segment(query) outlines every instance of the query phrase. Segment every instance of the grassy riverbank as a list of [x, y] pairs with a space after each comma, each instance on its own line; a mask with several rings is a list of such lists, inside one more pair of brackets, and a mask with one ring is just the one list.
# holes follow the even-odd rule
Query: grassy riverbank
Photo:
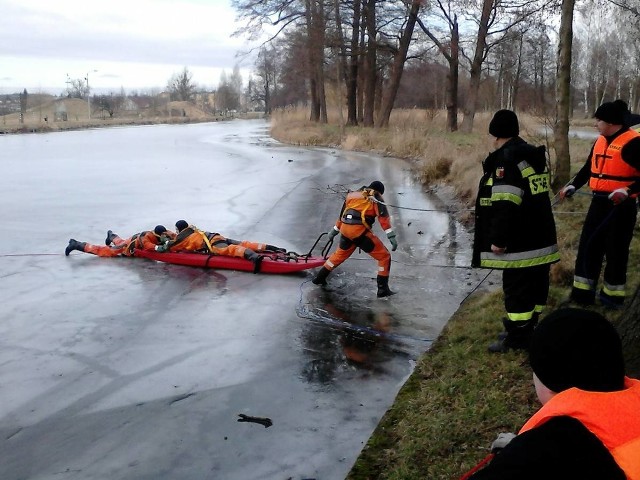
[[[478, 291], [461, 305], [431, 349], [419, 361], [414, 372], [399, 393], [393, 406], [385, 415], [359, 457], [348, 478], [354, 480], [377, 479], [457, 479], [488, 454], [489, 445], [501, 431], [515, 432], [538, 407], [525, 354], [514, 352], [503, 355], [489, 354], [486, 349], [500, 331], [503, 308], [501, 290]], [[301, 145], [325, 145], [411, 159], [417, 175], [425, 185], [445, 184], [453, 188], [462, 208], [471, 208], [481, 173], [481, 162], [489, 151], [490, 143], [487, 133], [488, 115], [477, 116], [476, 133], [468, 135], [444, 132], [445, 112], [394, 112], [389, 130], [340, 127], [332, 124], [322, 126], [306, 121], [307, 111], [273, 115], [272, 135], [283, 142]], [[589, 200], [586, 195], [577, 196], [554, 207], [562, 261], [552, 267], [552, 283], [548, 312], [568, 297], [580, 231]], [[544, 144], [546, 139], [536, 135], [541, 119], [521, 118], [521, 135], [531, 143]], [[592, 141], [575, 139], [571, 145], [574, 171], [581, 167]], [[629, 265], [637, 265], [640, 258], [638, 241], [634, 238]], [[635, 268], [629, 268], [629, 290], [634, 291], [640, 279]], [[620, 314], [595, 307], [615, 323]], [[470, 219], [461, 215], [460, 219], [471, 226]]]

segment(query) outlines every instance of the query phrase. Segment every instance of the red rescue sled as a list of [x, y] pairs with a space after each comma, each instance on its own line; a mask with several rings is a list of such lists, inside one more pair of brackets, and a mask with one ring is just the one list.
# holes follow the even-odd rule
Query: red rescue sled
[[[211, 255], [207, 253], [183, 252], [162, 252], [135, 250], [135, 257], [146, 258], [152, 260], [174, 264], [189, 266], [208, 268], [226, 269], [253, 272], [254, 264], [250, 261], [242, 258], [216, 255]], [[326, 258], [307, 255], [299, 255], [294, 253], [280, 254], [262, 253], [263, 259], [259, 273], [282, 274], [297, 272], [322, 266]]]

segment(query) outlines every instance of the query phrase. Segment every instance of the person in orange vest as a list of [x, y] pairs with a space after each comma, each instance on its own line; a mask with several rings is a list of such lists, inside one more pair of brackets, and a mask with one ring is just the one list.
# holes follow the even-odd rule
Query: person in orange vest
[[241, 241], [227, 238], [218, 233], [207, 232], [203, 231], [183, 220], [179, 220], [175, 225], [177, 234], [174, 238], [156, 247], [156, 251], [163, 252], [175, 252], [186, 251], [199, 252], [243, 258], [254, 262], [254, 273], [259, 272], [263, 257], [258, 253], [286, 253], [286, 249], [269, 244], [253, 242], [244, 240]]
[[352, 255], [357, 247], [378, 261], [377, 284], [377, 297], [385, 297], [395, 294], [389, 287], [389, 274], [391, 262], [391, 254], [381, 241], [371, 230], [377, 216], [392, 246], [392, 251], [396, 250], [398, 245], [395, 233], [391, 225], [391, 219], [382, 196], [385, 190], [383, 183], [379, 181], [374, 181], [368, 186], [364, 186], [353, 192], [348, 193], [342, 207], [340, 216], [328, 234], [331, 239], [339, 233], [341, 234], [338, 248], [328, 259], [312, 281], [315, 285], [326, 285], [326, 279], [331, 272]]
[[492, 446], [493, 456], [486, 466], [469, 476], [461, 477], [474, 480], [533, 479], [557, 480], [576, 479], [605, 479], [609, 480], [640, 479], [640, 381], [626, 377], [621, 341], [615, 327], [599, 313], [578, 308], [563, 308], [555, 311], [543, 319], [535, 330], [531, 343], [529, 356], [536, 393], [542, 406], [524, 425], [516, 436], [501, 434]]
[[135, 256], [135, 249], [148, 250], [153, 250], [164, 241], [175, 237], [174, 233], [169, 231], [162, 225], [158, 225], [151, 231], [145, 231], [135, 234], [128, 238], [123, 239], [108, 229], [105, 245], [96, 245], [85, 242], [80, 242], [74, 239], [70, 239], [65, 251], [67, 257], [71, 252], [75, 250], [96, 255], [102, 257], [130, 256]]
[[591, 305], [595, 303], [596, 292], [604, 258], [606, 257], [602, 287], [599, 293], [600, 302], [607, 308], [622, 308], [626, 294], [627, 267], [629, 251], [637, 216], [637, 198], [640, 193], [640, 133], [626, 126], [628, 113], [623, 101], [603, 103], [595, 112], [596, 128], [600, 135], [593, 146], [585, 164], [572, 180], [560, 192], [560, 199], [570, 197], [587, 182], [592, 192], [592, 200], [583, 226], [576, 260], [573, 285], [570, 300], [580, 305]]

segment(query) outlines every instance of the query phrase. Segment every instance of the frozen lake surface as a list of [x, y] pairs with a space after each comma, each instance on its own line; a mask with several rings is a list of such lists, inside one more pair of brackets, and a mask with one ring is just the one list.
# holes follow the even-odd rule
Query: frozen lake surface
[[[0, 137], [0, 199], [5, 236], [0, 241], [0, 432], [0, 480], [49, 479], [147, 479], [160, 480], [343, 479], [413, 368], [415, 359], [426, 350], [465, 296], [480, 281], [468, 267], [470, 260], [469, 234], [445, 212], [438, 198], [425, 194], [403, 161], [338, 150], [295, 148], [271, 141], [265, 121], [237, 121], [225, 123], [119, 128]], [[102, 245], [108, 228], [125, 237], [161, 223], [171, 229], [178, 218], [232, 238], [267, 242], [303, 253], [334, 223], [342, 203], [341, 188], [357, 188], [378, 178], [387, 185], [386, 202], [414, 210], [391, 208], [401, 248], [393, 254], [390, 286], [399, 293], [385, 300], [375, 298], [375, 261], [358, 252], [330, 276], [327, 290], [309, 283], [314, 271], [284, 276], [198, 269], [127, 258], [102, 258], [79, 252], [63, 253], [69, 238]], [[240, 414], [271, 418], [272, 427], [237, 421]], [[386, 241], [378, 225], [374, 230]]]

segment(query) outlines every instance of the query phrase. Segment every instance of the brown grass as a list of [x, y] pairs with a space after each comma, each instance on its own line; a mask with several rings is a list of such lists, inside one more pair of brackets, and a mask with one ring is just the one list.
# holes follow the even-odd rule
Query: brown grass
[[[105, 112], [101, 112], [93, 105], [90, 119], [87, 100], [70, 98], [61, 98], [47, 101], [28, 109], [21, 124], [19, 112], [0, 116], [0, 132], [40, 132], [91, 128], [105, 126], [164, 123], [186, 123], [224, 120], [224, 117], [208, 114], [190, 102], [169, 102], [155, 108], [142, 109], [134, 112], [120, 111], [112, 118]], [[56, 119], [56, 111], [62, 109], [67, 113], [67, 120]]]

